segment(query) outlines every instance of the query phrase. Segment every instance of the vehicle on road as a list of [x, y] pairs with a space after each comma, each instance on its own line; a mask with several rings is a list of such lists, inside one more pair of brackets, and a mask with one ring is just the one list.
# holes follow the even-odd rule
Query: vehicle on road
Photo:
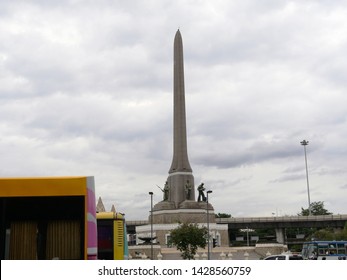
[[264, 260], [303, 260], [303, 257], [299, 254], [283, 253], [285, 254], [272, 255], [265, 258]]
[[124, 214], [113, 212], [99, 212], [95, 214], [97, 218], [98, 252], [98, 259], [107, 260], [123, 260], [128, 258], [128, 245], [126, 227], [125, 221]]
[[59, 259], [64, 260], [97, 259], [97, 231], [94, 176], [72, 176], [68, 177], [38, 177], [0, 178], [0, 259], [19, 260], [44, 260]]
[[347, 260], [347, 241], [311, 241], [303, 243], [302, 255], [304, 259], [319, 260]]

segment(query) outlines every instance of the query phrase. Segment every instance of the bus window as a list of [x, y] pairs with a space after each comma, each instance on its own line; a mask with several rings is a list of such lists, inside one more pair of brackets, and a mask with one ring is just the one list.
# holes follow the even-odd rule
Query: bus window
[[336, 243], [330, 243], [329, 246], [328, 253], [329, 255], [333, 255], [337, 254], [337, 252]]
[[337, 244], [337, 252], [338, 254], [342, 254], [345, 255], [346, 253], [346, 247], [344, 246], [347, 246], [347, 245], [342, 244], [341, 242], [341, 244]]
[[328, 253], [328, 244], [326, 243], [318, 243], [318, 255], [327, 255]]
[[113, 230], [112, 221], [110, 220], [101, 220], [103, 221], [98, 221], [97, 229], [98, 235], [98, 259], [111, 260], [113, 259], [113, 241], [114, 243], [113, 236]]

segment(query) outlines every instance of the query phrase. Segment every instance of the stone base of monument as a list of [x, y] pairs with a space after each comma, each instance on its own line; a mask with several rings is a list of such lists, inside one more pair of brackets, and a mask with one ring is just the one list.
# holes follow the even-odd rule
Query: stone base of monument
[[175, 205], [175, 203], [171, 201], [162, 201], [154, 205], [153, 210], [153, 211], [164, 210], [171, 210], [176, 208]]
[[161, 247], [161, 246], [157, 244], [153, 244], [153, 246], [140, 244], [141, 245], [130, 246], [128, 247], [129, 255], [129, 259], [136, 260], [136, 259], [147, 260], [152, 259], [152, 249], [153, 251], [153, 260], [158, 260], [158, 254], [160, 257]]
[[[215, 220], [214, 210], [211, 204], [204, 202], [198, 202], [191, 200], [185, 200], [179, 204], [176, 209], [174, 202], [166, 201], [162, 201], [156, 204], [153, 208], [153, 224], [160, 224], [183, 223], [207, 223], [207, 207], [209, 211], [209, 222], [214, 224]], [[149, 222], [151, 222], [151, 217], [149, 217]]]
[[[206, 210], [200, 209], [179, 209], [175, 210], [163, 210], [153, 211], [153, 224], [169, 224], [176, 223], [174, 224], [181, 223], [207, 223], [207, 215]], [[215, 216], [214, 211], [209, 211], [209, 223], [215, 223]], [[149, 218], [149, 224], [151, 221], [149, 216]]]
[[[153, 224], [153, 236], [157, 236], [155, 242], [163, 248], [170, 247], [170, 232], [179, 226], [179, 223], [173, 223], [169, 224]], [[217, 240], [218, 246], [229, 246], [228, 225], [224, 224], [209, 223], [210, 234], [212, 243], [212, 238]], [[149, 225], [137, 226], [136, 229], [137, 236], [149, 236], [151, 233], [151, 224], [147, 224]], [[208, 227], [205, 220], [205, 223], [196, 223], [200, 226]]]
[[[228, 229], [228, 225], [224, 224], [216, 224], [215, 219], [214, 209], [212, 205], [203, 201], [202, 202], [198, 202], [191, 200], [185, 200], [176, 207], [175, 202], [166, 201], [162, 201], [156, 204], [153, 208], [153, 220], [149, 215], [148, 225], [138, 226], [136, 228], [136, 232], [138, 237], [151, 235], [151, 227], [153, 230], [153, 236], [156, 236], [156, 242], [163, 248], [170, 246], [169, 242], [170, 238], [170, 231], [178, 227], [182, 223], [191, 223], [206, 227], [208, 222], [211, 238], [215, 238], [219, 246], [229, 246]], [[208, 219], [207, 216], [207, 208], [208, 210]]]

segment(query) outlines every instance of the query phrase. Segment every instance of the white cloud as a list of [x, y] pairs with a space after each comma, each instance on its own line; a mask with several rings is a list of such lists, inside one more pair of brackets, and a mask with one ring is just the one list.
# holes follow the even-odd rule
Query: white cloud
[[325, 201], [327, 209], [335, 213], [346, 213], [344, 198], [346, 194], [346, 114], [346, 47], [347, 5], [342, 1], [219, 1], [62, 1], [56, 2], [15, 0], [0, 4], [0, 176], [95, 175], [97, 196], [101, 195], [108, 209], [114, 203], [118, 211], [126, 213], [128, 219], [147, 219], [150, 201], [147, 191], [155, 191], [155, 201], [161, 200], [161, 193], [156, 186], [165, 183], [172, 156], [172, 53], [174, 33], [180, 28], [184, 43], [188, 147], [189, 156], [196, 183], [203, 181], [214, 190], [211, 198], [216, 212], [226, 212], [236, 216], [270, 215], [274, 212], [294, 215], [307, 205], [307, 197], [303, 148], [299, 143], [304, 139], [309, 140], [308, 157], [312, 201]]

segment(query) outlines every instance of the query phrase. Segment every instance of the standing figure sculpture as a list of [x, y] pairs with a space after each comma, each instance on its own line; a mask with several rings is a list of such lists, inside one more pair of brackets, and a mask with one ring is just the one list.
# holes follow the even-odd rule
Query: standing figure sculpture
[[199, 193], [198, 199], [198, 203], [199, 202], [203, 201], [206, 202], [206, 197], [204, 193], [205, 189], [204, 187], [204, 183], [201, 183], [198, 187], [197, 189]]
[[162, 188], [157, 185], [157, 186], [163, 193], [163, 201], [167, 201], [169, 198], [169, 192], [170, 188], [168, 184], [168, 181], [166, 181], [164, 187], [165, 188]]
[[188, 200], [190, 200], [192, 187], [190, 184], [190, 183], [188, 179], [187, 182], [185, 186], [186, 198]]

